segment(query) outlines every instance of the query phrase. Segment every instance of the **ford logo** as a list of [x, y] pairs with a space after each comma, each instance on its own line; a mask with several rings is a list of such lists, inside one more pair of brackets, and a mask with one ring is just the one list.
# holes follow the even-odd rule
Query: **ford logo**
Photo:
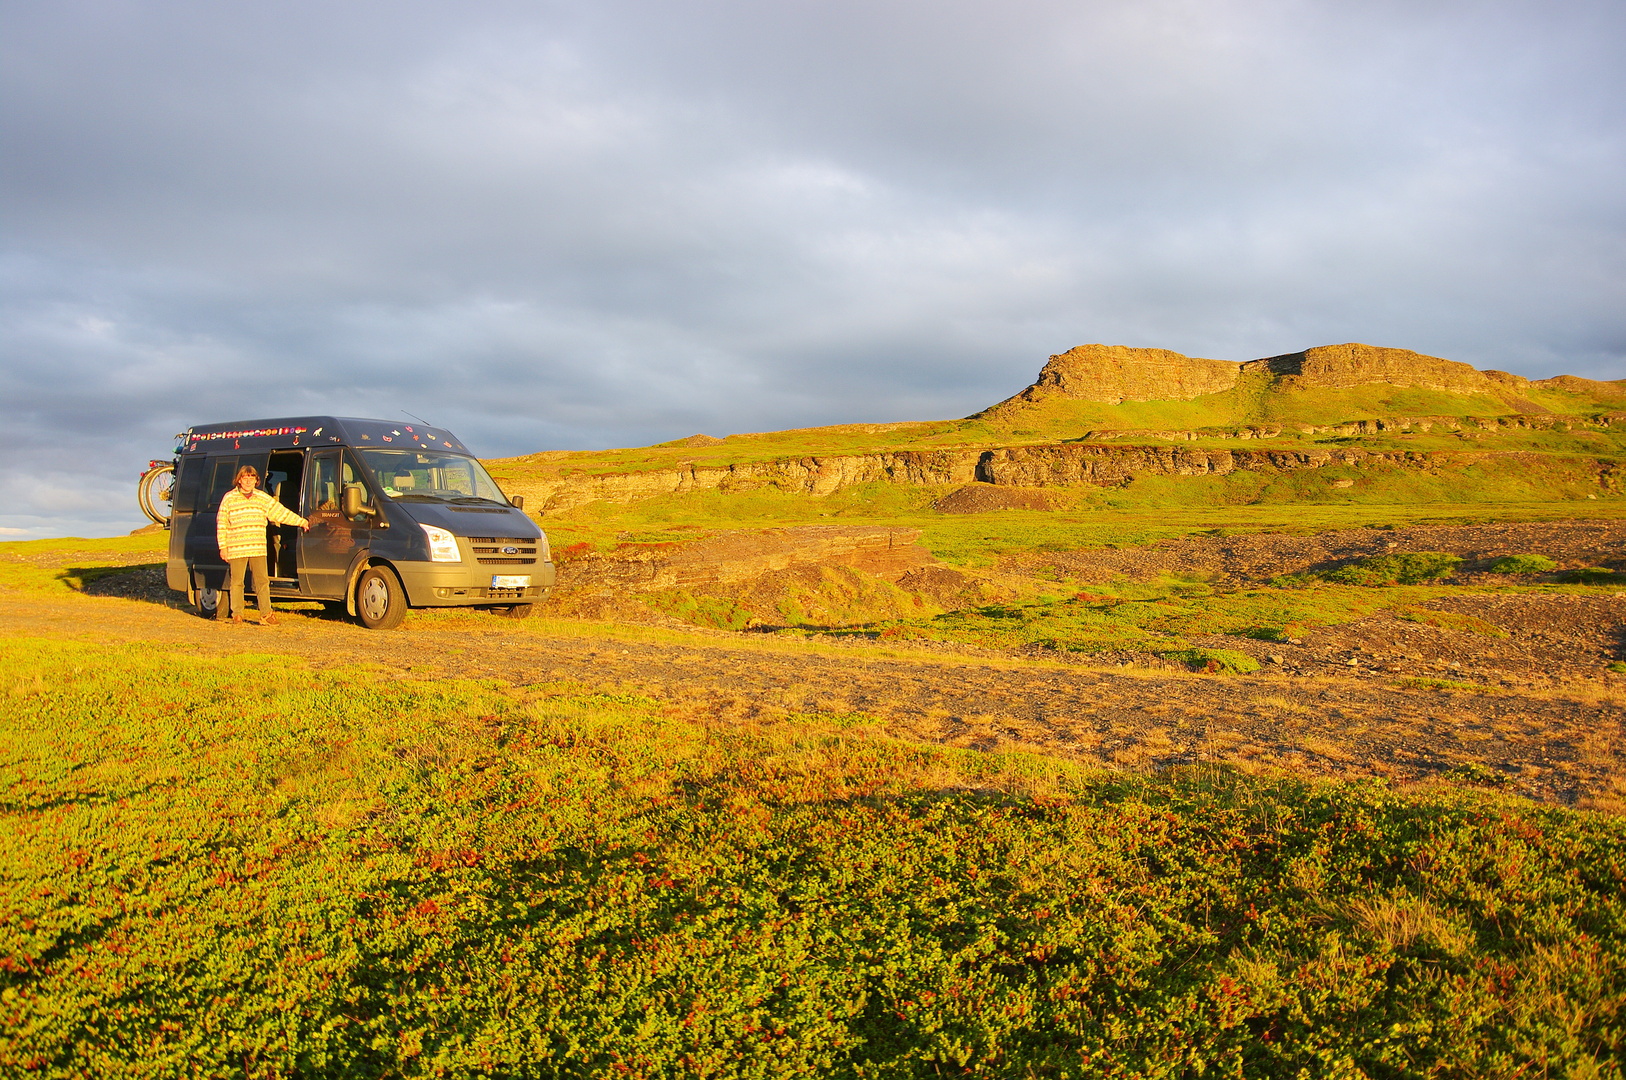
[[519, 549], [517, 547], [507, 546], [501, 549], [503, 555], [514, 555], [518, 553]]

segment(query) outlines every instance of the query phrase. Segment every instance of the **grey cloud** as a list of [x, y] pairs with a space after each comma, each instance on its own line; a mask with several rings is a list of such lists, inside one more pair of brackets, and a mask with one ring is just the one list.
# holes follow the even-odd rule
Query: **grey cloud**
[[133, 526], [132, 472], [189, 422], [292, 412], [429, 415], [487, 453], [645, 443], [694, 432], [962, 415], [1024, 386], [1048, 354], [1093, 339], [1241, 359], [1344, 339], [1398, 345], [1527, 374], [1626, 375], [1622, 23], [1618, 5], [1201, 3], [623, 3], [260, 5], [94, 2], [6, 6], [0, 17], [0, 423], [13, 432], [0, 526], [48, 532]]

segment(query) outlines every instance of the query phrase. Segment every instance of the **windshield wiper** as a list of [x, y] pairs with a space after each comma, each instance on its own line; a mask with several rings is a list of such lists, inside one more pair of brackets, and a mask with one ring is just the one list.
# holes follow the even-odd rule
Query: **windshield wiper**
[[505, 505], [496, 500], [484, 497], [476, 496], [462, 496], [448, 500], [454, 503], [469, 503], [473, 502], [486, 503], [490, 503], [496, 505]]

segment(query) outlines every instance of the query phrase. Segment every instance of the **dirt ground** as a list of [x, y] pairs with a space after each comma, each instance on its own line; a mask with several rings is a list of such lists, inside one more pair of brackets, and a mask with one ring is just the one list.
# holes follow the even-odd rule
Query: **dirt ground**
[[[1197, 643], [1250, 651], [1266, 665], [1247, 677], [1192, 674], [1134, 656], [1073, 659], [1047, 651], [997, 653], [964, 646], [847, 639], [807, 642], [760, 634], [611, 626], [545, 618], [517, 621], [482, 613], [413, 613], [400, 631], [372, 632], [315, 606], [287, 610], [278, 628], [203, 622], [163, 586], [160, 570], [147, 566], [90, 580], [83, 594], [8, 593], [0, 604], [0, 634], [80, 637], [105, 642], [185, 643], [211, 654], [280, 653], [320, 667], [366, 662], [392, 677], [492, 677], [520, 684], [568, 680], [588, 687], [639, 691], [684, 712], [726, 723], [757, 724], [800, 712], [868, 715], [897, 737], [984, 750], [1034, 750], [1113, 768], [1145, 770], [1204, 760], [1333, 777], [1381, 776], [1397, 782], [1480, 783], [1560, 804], [1626, 811], [1626, 679], [1607, 665], [1626, 656], [1626, 594], [1463, 595], [1435, 606], [1500, 627], [1505, 638], [1400, 620], [1390, 613], [1306, 634], [1296, 645], [1217, 636]], [[1576, 565], [1620, 565], [1621, 525], [1564, 523], [1399, 530], [1355, 530], [1318, 536], [1242, 536], [1197, 538], [1132, 550], [1046, 554], [1041, 561], [1075, 575], [1153, 575], [1182, 567], [1203, 567], [1240, 582], [1380, 550], [1452, 550], [1478, 558], [1534, 549]], [[73, 553], [53, 553], [56, 566], [74, 567]]]
[[1461, 524], [1339, 530], [1305, 535], [1278, 532], [1168, 539], [1145, 547], [1036, 554], [1022, 557], [1018, 562], [1034, 568], [1044, 567], [1083, 580], [1108, 581], [1119, 575], [1140, 581], [1166, 573], [1201, 574], [1218, 585], [1264, 582], [1275, 576], [1332, 567], [1356, 558], [1389, 552], [1439, 551], [1457, 555], [1467, 560], [1458, 572], [1467, 580], [1500, 556], [1532, 553], [1545, 554], [1565, 570], [1590, 566], [1626, 567], [1626, 522], [1602, 520], [1513, 523]]

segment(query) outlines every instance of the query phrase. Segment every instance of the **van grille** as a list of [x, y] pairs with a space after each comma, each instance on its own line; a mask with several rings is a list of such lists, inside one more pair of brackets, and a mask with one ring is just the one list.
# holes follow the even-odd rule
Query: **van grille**
[[470, 537], [470, 543], [478, 563], [488, 565], [531, 565], [537, 562], [537, 538]]

